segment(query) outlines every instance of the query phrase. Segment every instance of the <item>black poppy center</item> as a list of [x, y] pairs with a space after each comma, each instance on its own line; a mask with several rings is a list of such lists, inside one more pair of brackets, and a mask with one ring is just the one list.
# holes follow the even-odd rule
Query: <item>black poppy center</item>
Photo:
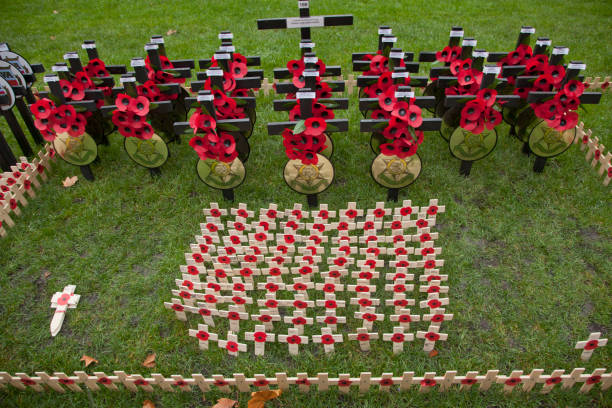
[[79, 130], [79, 126], [77, 124], [73, 124], [71, 127], [72, 130], [75, 131]]
[[305, 155], [307, 159], [311, 159], [315, 156], [310, 152], [307, 152], [309, 153], [305, 153], [307, 154]]
[[137, 109], [140, 110], [144, 109], [144, 104], [140, 102], [138, 103], [137, 104]]
[[474, 113], [474, 109], [472, 108], [468, 108], [468, 111], [467, 111], [469, 115], [470, 115]]
[[129, 104], [129, 99], [127, 98], [123, 98], [121, 101], [121, 102], [124, 106], [128, 106]]
[[400, 116], [402, 116], [406, 115], [406, 110], [404, 109], [400, 109], [399, 112]]
[[390, 97], [386, 97], [384, 101], [384, 104], [387, 105], [391, 105], [392, 103], [392, 99]]
[[316, 121], [312, 123], [312, 128], [316, 128], [315, 129], [320, 127], [320, 126], [319, 122]]
[[63, 86], [65, 87], [62, 87], [62, 91], [65, 93], [69, 91], [69, 88], [67, 86]]
[[210, 122], [209, 120], [205, 120], [204, 122], [204, 126], [206, 127], [210, 127]]
[[561, 126], [565, 126], [567, 122], [566, 121], [565, 119], [561, 119], [560, 124]]
[[465, 77], [465, 81], [469, 82], [470, 80], [471, 82], [471, 77], [470, 75], [466, 75]]
[[415, 113], [411, 113], [410, 115], [410, 119], [411, 121], [415, 121], [417, 118], [417, 114]]
[[39, 106], [38, 109], [38, 111], [42, 113], [46, 111], [46, 108], [42, 106]]
[[225, 147], [230, 147], [231, 145], [231, 141], [228, 139], [226, 139], [223, 143]]
[[375, 92], [375, 93], [377, 96], [381, 94], [382, 94], [383, 91], [381, 90], [383, 89], [377, 88]]
[[571, 91], [575, 91], [577, 88], [578, 87], [574, 84], [572, 84], [569, 86], [569, 90]]
[[443, 51], [441, 55], [444, 57], [447, 57], [448, 56], [448, 52], [447, 51]]

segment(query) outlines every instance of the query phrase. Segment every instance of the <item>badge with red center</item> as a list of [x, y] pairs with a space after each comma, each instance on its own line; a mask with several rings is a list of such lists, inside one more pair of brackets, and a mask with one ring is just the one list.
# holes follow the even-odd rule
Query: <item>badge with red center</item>
[[54, 294], [51, 300], [51, 307], [56, 309], [50, 325], [50, 329], [52, 337], [55, 337], [59, 332], [62, 326], [67, 309], [72, 309], [76, 308], [81, 296], [75, 293], [76, 285], [69, 285], [64, 288], [63, 292], [58, 292]]

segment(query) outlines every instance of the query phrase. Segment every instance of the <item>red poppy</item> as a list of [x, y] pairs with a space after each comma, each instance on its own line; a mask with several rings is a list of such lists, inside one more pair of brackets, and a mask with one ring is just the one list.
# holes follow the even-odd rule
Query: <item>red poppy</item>
[[566, 95], [577, 98], [582, 95], [583, 92], [585, 87], [583, 83], [579, 81], [575, 80], [570, 80], [566, 85], [565, 83], [563, 90]]
[[246, 303], [246, 300], [243, 298], [238, 296], [234, 296], [233, 298], [232, 296], [232, 301], [237, 305], [242, 305]]
[[189, 274], [194, 275], [198, 275], [199, 273], [198, 269], [194, 266], [190, 265], [191, 266], [187, 266], [187, 270]]
[[373, 322], [377, 320], [377, 316], [375, 314], [371, 313], [364, 313], [362, 316], [363, 319], [370, 322]]
[[355, 287], [355, 291], [361, 293], [369, 292], [369, 287], [365, 285], [358, 285]]
[[598, 340], [594, 339], [587, 342], [584, 348], [584, 350], [592, 350], [597, 348], [598, 346]]
[[[341, 387], [348, 387], [353, 383], [350, 380], [346, 379], [340, 379], [338, 382], [338, 386]], [[358, 334], [358, 338], [359, 340], [359, 336]]]
[[390, 378], [384, 378], [380, 380], [379, 383], [382, 386], [389, 386], [393, 385], [393, 380]]
[[97, 382], [104, 385], [108, 385], [112, 383], [112, 381], [107, 377], [102, 377], [98, 378]]
[[258, 318], [259, 321], [266, 323], [272, 321], [272, 317], [269, 315], [260, 315]]
[[327, 316], [324, 321], [324, 323], [329, 324], [327, 325], [337, 324], [337, 317], [333, 316]]
[[179, 304], [172, 304], [171, 308], [176, 311], [179, 312], [185, 311], [184, 310], [184, 306]]
[[395, 95], [395, 87], [390, 87], [385, 91], [378, 96], [379, 104], [380, 108], [388, 112], [392, 112], [397, 102]]
[[305, 325], [307, 323], [306, 319], [300, 316], [301, 317], [297, 317], [291, 320], [294, 325]]
[[358, 300], [358, 304], [362, 307], [368, 307], [372, 305], [372, 300], [367, 298], [361, 298]]
[[333, 260], [334, 264], [338, 266], [342, 266], [346, 264], [347, 262], [346, 258], [342, 257], [340, 257]]
[[304, 283], [298, 282], [293, 285], [293, 289], [297, 291], [302, 291], [307, 289], [307, 287]]
[[601, 381], [601, 376], [599, 375], [594, 375], [587, 378], [586, 383], [588, 385], [590, 385], [598, 383]]
[[407, 250], [406, 249], [402, 247], [399, 247], [394, 250], [394, 251], [396, 255], [405, 255], [407, 254]]
[[[376, 261], [373, 259], [369, 259], [364, 262], [364, 266], [368, 266], [370, 269], [374, 269], [376, 266]], [[371, 239], [366, 240], [369, 242], [370, 240]], [[374, 241], [376, 240], [375, 238]], [[369, 236], [368, 238], [370, 238]]]
[[209, 282], [206, 287], [212, 289], [217, 292], [221, 290], [221, 286], [218, 284], [213, 282]]
[[285, 258], [281, 256], [278, 256], [271, 259], [272, 262], [275, 262], [280, 265], [281, 264], [283, 264], [285, 260]]
[[433, 316], [432, 315], [431, 321], [434, 322], [438, 323], [444, 321], [444, 315], [442, 314], [437, 314]]
[[232, 341], [228, 341], [226, 344], [226, 349], [230, 352], [237, 352], [238, 350], [238, 345], [237, 343]]
[[324, 119], [316, 117], [311, 117], [313, 118], [306, 119], [305, 124], [306, 128], [304, 131], [305, 135], [317, 136], [322, 134], [326, 129], [327, 125]]
[[253, 335], [255, 343], [256, 342], [262, 343], [266, 341], [267, 336], [268, 335], [264, 332], [258, 331], [260, 332], [255, 332]]
[[198, 310], [198, 313], [203, 316], [211, 316], [212, 313], [210, 309], [202, 308]]
[[455, 46], [456, 47], [447, 46], [441, 51], [436, 52], [436, 60], [442, 62], [451, 62], [455, 60], [461, 53], [461, 47]]
[[420, 382], [421, 386], [426, 387], [432, 387], [436, 385], [437, 384], [436, 380], [429, 378], [425, 378]]
[[321, 336], [321, 343], [327, 345], [336, 343], [332, 335], [328, 334]]
[[407, 289], [405, 285], [401, 284], [397, 284], [393, 286], [393, 291], [396, 293], [402, 293], [406, 291]]
[[190, 293], [186, 291], [181, 291], [180, 293], [179, 291], [179, 296], [185, 299], [191, 299], [192, 296], [191, 293]]
[[[227, 277], [227, 273], [222, 269], [215, 269], [215, 276], [218, 278], [225, 278]], [[222, 262], [220, 263], [224, 263], [226, 262]], [[221, 258], [223, 257], [218, 257]]]
[[217, 298], [213, 295], [211, 294], [207, 294], [203, 296], [206, 303], [215, 303], [217, 302]]
[[145, 386], [149, 385], [149, 382], [143, 379], [137, 379], [134, 383], [135, 385], [140, 386]]
[[435, 261], [433, 260], [427, 260], [424, 265], [425, 270], [426, 269], [430, 269], [435, 268]]
[[393, 241], [394, 243], [403, 242], [405, 240], [403, 236], [401, 235], [397, 235], [393, 236]]
[[435, 309], [440, 307], [443, 304], [437, 299], [432, 299], [427, 302], [428, 307], [432, 308], [430, 309]]
[[554, 385], [559, 383], [563, 380], [562, 379], [561, 377], [551, 377], [547, 379], [546, 382], [547, 385]]
[[263, 387], [268, 385], [269, 383], [269, 381], [265, 379], [262, 379], [254, 381], [253, 385], [257, 387]]
[[30, 110], [36, 119], [45, 119], [49, 118], [52, 112], [55, 107], [55, 105], [50, 99], [46, 98], [42, 98], [35, 103], [30, 106]]
[[378, 248], [369, 248], [366, 250], [367, 254], [371, 254], [375, 256], [378, 256], [380, 253], [380, 249]]
[[285, 242], [289, 244], [291, 244], [295, 242], [295, 236], [289, 234], [285, 234], [284, 237]]
[[297, 379], [296, 382], [297, 385], [310, 385], [310, 384], [309, 380], [305, 378], [300, 378], [302, 379]]
[[215, 380], [215, 382], [213, 384], [218, 387], [223, 387], [228, 385], [229, 383], [226, 381], [222, 380], [218, 379], [220, 380]]
[[293, 76], [299, 75], [303, 75], [302, 74], [305, 68], [305, 64], [304, 64], [303, 60], [292, 60], [287, 63], [287, 67]]
[[240, 283], [234, 283], [233, 288], [234, 291], [242, 292], [245, 291], [245, 288], [244, 284]]
[[428, 282], [432, 280], [441, 280], [441, 277], [438, 275], [429, 275], [428, 274], [427, 279]]
[[324, 304], [324, 307], [330, 309], [334, 309], [338, 307], [337, 304], [337, 302], [333, 300], [326, 300]]
[[296, 335], [291, 335], [293, 336], [288, 336], [286, 339], [287, 343], [292, 344], [298, 344], [298, 346], [301, 342], [301, 338], [300, 337]]
[[269, 274], [272, 276], [277, 276], [281, 275], [282, 272], [281, 271], [279, 268], [270, 268], [269, 270]]
[[200, 340], [203, 341], [208, 341], [208, 340], [210, 336], [208, 332], [201, 330], [196, 333], [196, 337]]
[[204, 261], [202, 255], [200, 254], [192, 254], [192, 257], [194, 261], [198, 263], [202, 263]]
[[425, 233], [420, 235], [420, 241], [422, 242], [426, 242], [431, 240], [431, 235], [427, 233]]
[[299, 300], [295, 300], [293, 303], [293, 306], [299, 309], [303, 309], [308, 307], [308, 304], [304, 301]]
[[61, 378], [57, 381], [60, 383], [64, 385], [71, 385], [75, 383], [75, 381], [71, 379], [67, 378]]
[[512, 378], [508, 378], [505, 382], [506, 385], [509, 386], [513, 387], [522, 382], [522, 379], [518, 377], [510, 377]]
[[237, 212], [237, 216], [244, 218], [248, 218], [248, 212], [246, 210], [242, 209], [238, 209]]
[[340, 271], [336, 270], [333, 270], [329, 271], [329, 276], [333, 278], [339, 278], [341, 275]]

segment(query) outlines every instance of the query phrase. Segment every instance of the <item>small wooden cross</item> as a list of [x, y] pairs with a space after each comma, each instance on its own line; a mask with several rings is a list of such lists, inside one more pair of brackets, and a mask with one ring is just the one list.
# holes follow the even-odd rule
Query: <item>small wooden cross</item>
[[337, 324], [346, 324], [346, 316], [337, 316], [334, 309], [326, 309], [325, 316], [316, 316], [317, 323], [325, 323], [327, 328], [328, 328], [333, 332], [337, 332]]
[[297, 329], [297, 335], [303, 335], [305, 325], [313, 325], [313, 318], [306, 317], [306, 313], [301, 310], [294, 310], [292, 316], [284, 316], [284, 323], [288, 324], [292, 324], [295, 329]]
[[216, 202], [211, 202], [210, 204], [210, 208], [207, 208], [203, 209], [204, 215], [207, 216], [211, 216], [216, 218], [220, 218], [222, 216], [226, 216], [229, 212], [225, 209], [220, 208], [218, 203]]
[[439, 326], [441, 325], [443, 321], [449, 321], [453, 319], [454, 314], [445, 314], [445, 308], [439, 308], [437, 309], [431, 310], [431, 313], [423, 315], [423, 321], [427, 321], [430, 322], [430, 325]]
[[355, 341], [355, 340], [359, 342], [360, 348], [363, 351], [370, 351], [370, 340], [376, 340], [380, 337], [377, 332], [373, 332], [369, 333], [367, 328], [361, 327], [356, 329], [357, 333], [349, 333], [347, 338], [351, 341]]
[[416, 322], [420, 320], [420, 315], [410, 315], [410, 309], [401, 308], [398, 313], [390, 316], [390, 321], [394, 322], [398, 322], [400, 326], [404, 328], [407, 332], [410, 328], [410, 322]]
[[243, 203], [239, 203], [238, 208], [231, 208], [230, 210], [230, 214], [245, 219], [254, 217], [254, 212], [247, 209], [247, 204]]
[[334, 352], [334, 344], [338, 342], [343, 342], [343, 335], [339, 334], [333, 334], [330, 328], [324, 327], [321, 330], [321, 335], [313, 335], [312, 337], [313, 343], [319, 343], [323, 344], [325, 353], [330, 353]]
[[393, 353], [396, 354], [403, 352], [404, 342], [414, 341], [414, 334], [410, 333], [404, 333], [404, 328], [400, 326], [394, 326], [393, 329], [393, 333], [383, 333], [383, 341], [389, 341], [393, 342]]
[[323, 299], [317, 299], [315, 303], [316, 306], [323, 307], [327, 310], [335, 311], [338, 308], [345, 308], [346, 304], [345, 300], [337, 300], [334, 293], [326, 293]]
[[273, 312], [269, 309], [264, 308], [259, 310], [259, 314], [252, 314], [251, 317], [252, 320], [257, 321], [263, 324], [264, 328], [269, 331], [273, 331], [273, 322], [277, 321], [281, 321], [281, 316], [278, 314]]
[[256, 325], [253, 332], [245, 332], [245, 340], [250, 341], [254, 341], [255, 345], [255, 355], [260, 356], [265, 354], [265, 342], [275, 342], [275, 334], [271, 333], [265, 333], [265, 325]]
[[80, 299], [80, 295], [75, 294], [76, 285], [67, 285], [62, 292], [58, 292], [54, 294], [51, 300], [51, 307], [56, 309], [51, 322], [50, 327], [51, 334], [54, 338], [57, 335], [61, 328], [65, 317], [65, 313], [68, 308], [72, 309], [76, 308]]
[[164, 305], [166, 309], [172, 310], [175, 312], [177, 319], [181, 320], [182, 321], [187, 321], [187, 319], [185, 311], [185, 307], [180, 300], [181, 299], [173, 298], [172, 297], [171, 302], [164, 302]]
[[375, 308], [371, 307], [366, 307], [364, 311], [355, 312], [353, 316], [357, 319], [363, 319], [363, 327], [368, 330], [372, 330], [375, 321], [384, 321], [384, 314], [376, 314]]
[[440, 327], [438, 326], [430, 325], [427, 332], [421, 331], [417, 331], [416, 337], [425, 340], [424, 345], [424, 349], [423, 347], [424, 352], [429, 352], [434, 349], [436, 341], [447, 341], [448, 335], [444, 333], [439, 333]]
[[238, 336], [231, 331], [229, 331], [227, 335], [227, 340], [223, 340], [219, 339], [218, 344], [220, 348], [225, 348], [228, 352], [229, 355], [234, 356], [238, 356], [238, 352], [247, 352], [247, 345], [242, 343], [238, 343]]
[[197, 303], [197, 308], [186, 307], [186, 309], [198, 314], [202, 317], [204, 322], [210, 327], [214, 327], [215, 325], [213, 317], [219, 315], [217, 309], [213, 305], [200, 302]]
[[199, 343], [199, 348], [202, 350], [208, 350], [209, 346], [209, 341], [217, 341], [218, 339], [217, 334], [209, 332], [208, 325], [204, 324], [198, 324], [198, 330], [193, 329], [189, 329], [189, 336], [197, 338]]
[[600, 339], [602, 333], [598, 332], [590, 333], [588, 340], [584, 341], [580, 341], [576, 343], [575, 349], [583, 349], [581, 356], [581, 361], [588, 361], [592, 355], [594, 350], [607, 344], [608, 339]]
[[230, 332], [239, 332], [240, 320], [248, 320], [249, 314], [245, 312], [241, 312], [238, 306], [230, 305], [227, 311], [225, 310], [219, 310], [219, 316], [222, 317], [227, 318], [229, 322]]
[[299, 336], [297, 328], [288, 328], [288, 335], [278, 335], [277, 340], [281, 343], [288, 343], [289, 354], [294, 355], [298, 355], [299, 351], [299, 344], [308, 344], [308, 336]]
[[318, 210], [311, 210], [311, 217], [313, 218], [317, 217], [323, 219], [321, 220], [326, 220], [330, 218], [332, 219], [336, 217], [336, 211], [332, 211], [328, 209], [328, 205], [326, 204], [320, 204], [320, 206]]

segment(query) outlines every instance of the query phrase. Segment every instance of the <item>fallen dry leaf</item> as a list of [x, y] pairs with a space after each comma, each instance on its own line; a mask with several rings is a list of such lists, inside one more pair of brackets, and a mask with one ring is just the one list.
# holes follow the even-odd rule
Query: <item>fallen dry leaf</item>
[[73, 186], [78, 180], [78, 176], [75, 176], [71, 177], [67, 177], [63, 182], [63, 186], [67, 188]]
[[214, 405], [210, 408], [232, 408], [236, 406], [237, 405], [237, 401], [226, 398], [220, 398], [215, 405]]
[[155, 363], [156, 354], [154, 353], [147, 356], [147, 357], [142, 364], [142, 366], [149, 368], [154, 368], [156, 364]]
[[255, 392], [251, 393], [251, 398], [248, 402], [248, 408], [264, 408], [265, 402], [279, 397], [283, 391], [279, 389], [277, 390], [267, 390]]
[[155, 408], [155, 404], [150, 400], [146, 399], [148, 400], [143, 401], [143, 405], [142, 408]]
[[49, 277], [51, 274], [51, 272], [49, 271], [45, 271], [44, 273], [44, 277], [45, 279]]
[[56, 38], [56, 36], [53, 36], [53, 35], [49, 37], [51, 40], [55, 40]]
[[431, 350], [429, 353], [429, 357], [434, 357], [438, 355], [438, 351], [435, 349]]
[[98, 363], [98, 360], [97, 360], [92, 357], [85, 355], [83, 355], [80, 360], [85, 362], [85, 367], [87, 367], [91, 364], [94, 363]]
[[166, 33], [166, 35], [170, 36], [177, 33], [177, 30], [169, 29]]
[[58, 14], [58, 11], [57, 10], [53, 10], [53, 14]]

